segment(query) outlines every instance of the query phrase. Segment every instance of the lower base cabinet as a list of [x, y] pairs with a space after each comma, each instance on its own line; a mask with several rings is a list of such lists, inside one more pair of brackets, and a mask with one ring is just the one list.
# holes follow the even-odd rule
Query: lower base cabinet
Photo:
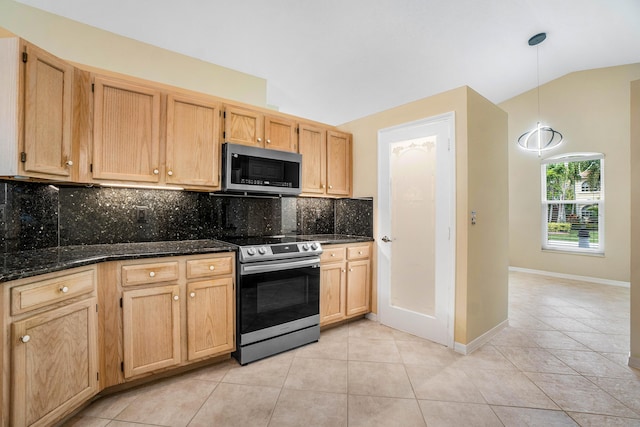
[[[141, 261], [120, 262], [118, 278], [122, 301], [122, 377], [116, 384], [173, 367], [186, 365], [192, 362], [234, 351], [235, 305], [234, 289], [235, 271], [235, 254], [224, 253], [201, 256], [158, 258]], [[117, 328], [115, 334], [107, 338], [115, 342], [119, 339]]]
[[235, 347], [235, 254], [231, 252], [210, 254], [168, 257], [143, 260], [110, 262], [56, 272], [0, 284], [0, 426], [55, 426], [104, 389], [196, 363], [206, 363], [207, 359], [228, 357]]
[[123, 303], [124, 371], [124, 377], [129, 378], [149, 372], [176, 365], [180, 363], [180, 316], [179, 285], [174, 285], [124, 291], [122, 299]]
[[321, 257], [320, 310], [320, 325], [322, 326], [368, 313], [370, 309], [371, 269], [371, 243], [353, 243], [355, 244], [325, 245]]

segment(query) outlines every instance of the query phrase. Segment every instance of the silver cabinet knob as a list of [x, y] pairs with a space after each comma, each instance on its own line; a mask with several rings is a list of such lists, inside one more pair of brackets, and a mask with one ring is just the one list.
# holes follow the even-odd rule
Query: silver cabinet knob
[[262, 138], [257, 138], [257, 142], [260, 143], [262, 142]]
[[174, 295], [173, 297], [174, 301], [178, 301], [179, 300], [179, 296], [178, 295]]
[[210, 271], [214, 271], [215, 270], [215, 266], [214, 265], [210, 265], [209, 268]]
[[341, 270], [343, 273], [347, 271], [344, 269]]
[[59, 292], [66, 293], [69, 291], [69, 288], [66, 286], [64, 286], [58, 289], [61, 291]]
[[174, 175], [172, 174], [174, 173], [170, 170], [166, 173], [170, 176]]
[[349, 268], [349, 271], [351, 272], [354, 270], [351, 268]]
[[65, 163], [66, 166], [73, 166], [73, 161], [71, 160], [67, 160]]
[[22, 343], [26, 343], [30, 341], [31, 337], [29, 335], [25, 335], [21, 337], [20, 336], [20, 340]]
[[158, 169], [154, 169], [153, 172], [154, 175], [158, 175], [159, 174], [159, 170]]
[[358, 254], [361, 255], [362, 255], [362, 251], [359, 251]]
[[333, 188], [332, 185], [329, 185], [329, 189], [332, 189]]
[[326, 188], [326, 185], [324, 184], [323, 183], [321, 187], [324, 189]]
[[270, 139], [267, 139], [266, 142], [268, 144], [272, 143], [271, 142]]
[[331, 257], [335, 257], [335, 253], [331, 253]]
[[149, 276], [151, 277], [155, 277], [156, 273], [154, 271], [150, 271], [152, 272], [149, 272]]
[[191, 292], [190, 295], [191, 298], [193, 298], [197, 295], [196, 294], [195, 292]]

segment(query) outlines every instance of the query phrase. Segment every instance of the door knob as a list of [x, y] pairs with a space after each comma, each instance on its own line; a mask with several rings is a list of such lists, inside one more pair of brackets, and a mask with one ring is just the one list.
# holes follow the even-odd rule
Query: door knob
[[381, 239], [383, 242], [388, 243], [392, 241], [392, 239], [391, 239], [385, 235]]

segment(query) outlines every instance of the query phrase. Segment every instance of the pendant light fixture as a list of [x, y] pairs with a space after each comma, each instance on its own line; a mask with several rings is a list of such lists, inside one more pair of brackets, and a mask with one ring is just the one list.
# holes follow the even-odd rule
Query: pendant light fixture
[[532, 36], [528, 41], [529, 46], [536, 46], [537, 68], [537, 97], [538, 119], [536, 127], [521, 135], [517, 141], [520, 147], [528, 151], [538, 152], [538, 156], [541, 156], [542, 151], [550, 150], [559, 146], [563, 140], [563, 135], [551, 127], [540, 122], [540, 89], [539, 66], [539, 54], [538, 45], [546, 39], [546, 33], [543, 32]]

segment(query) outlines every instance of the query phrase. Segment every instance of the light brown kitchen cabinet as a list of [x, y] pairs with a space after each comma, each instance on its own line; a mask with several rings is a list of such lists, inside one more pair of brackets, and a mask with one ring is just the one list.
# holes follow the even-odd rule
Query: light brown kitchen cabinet
[[3, 158], [0, 162], [0, 176], [22, 176], [67, 181], [72, 179], [73, 164], [72, 141], [72, 116], [74, 67], [62, 60], [33, 45], [18, 38], [0, 38], [0, 121], [3, 125], [0, 147], [3, 153]]
[[188, 360], [194, 360], [225, 352], [230, 352], [235, 349], [234, 336], [234, 304], [233, 281], [231, 277], [193, 282], [187, 284], [187, 326]]
[[129, 378], [145, 373], [180, 364], [181, 359], [180, 326], [181, 307], [180, 296], [180, 286], [176, 284], [141, 289], [125, 290], [122, 294], [123, 320], [123, 331], [124, 377]]
[[219, 139], [220, 107], [218, 103], [204, 99], [170, 94], [167, 98], [166, 151], [166, 165], [165, 177], [166, 183], [195, 187], [205, 187], [211, 189], [220, 186], [220, 163], [221, 147]]
[[109, 299], [122, 298], [122, 323], [120, 327], [117, 317], [105, 321], [105, 347], [118, 348], [118, 342], [122, 341], [122, 354], [108, 353], [104, 366], [119, 367], [122, 360], [122, 372], [106, 372], [106, 386], [114, 385], [147, 375], [208, 358], [228, 354], [235, 350], [235, 257], [233, 253], [224, 252], [214, 254], [155, 258], [142, 261], [123, 261], [115, 264], [117, 270], [114, 275], [120, 291], [111, 292]]
[[9, 363], [0, 373], [3, 383], [3, 390], [11, 394], [0, 393], [1, 425], [24, 426], [45, 426], [52, 425], [87, 401], [98, 392], [99, 385], [98, 372], [98, 302], [96, 290], [96, 267], [90, 266], [3, 283], [0, 292], [1, 311], [6, 314], [0, 320], [1, 325], [0, 336], [7, 346], [0, 345], [3, 361]]
[[326, 195], [326, 175], [327, 171], [326, 156], [326, 130], [322, 128], [305, 124], [300, 124], [299, 131], [299, 152], [302, 156], [302, 193], [307, 194], [322, 195]]
[[92, 177], [97, 180], [142, 182], [157, 183], [160, 179], [160, 131], [161, 93], [158, 88], [109, 77], [94, 76], [94, 95]]
[[223, 133], [224, 142], [228, 142], [257, 147], [264, 147], [264, 115], [260, 112], [226, 105], [224, 115], [224, 135]]
[[238, 144], [284, 151], [298, 152], [298, 143], [297, 126], [295, 121], [284, 117], [269, 115], [257, 111], [230, 106], [225, 106], [225, 111], [224, 118], [225, 122], [223, 135], [224, 141]]
[[343, 196], [349, 196], [351, 193], [351, 166], [352, 162], [351, 157], [351, 135], [345, 133], [334, 131], [327, 131], [327, 158], [326, 162], [327, 172], [327, 186], [326, 191], [328, 195]]
[[346, 133], [323, 129], [316, 126], [301, 124], [299, 138], [299, 153], [303, 155], [302, 170], [302, 193], [307, 195], [328, 196], [351, 196], [351, 135]]
[[50, 425], [62, 415], [75, 408], [98, 392], [97, 347], [97, 316], [96, 307], [97, 299], [93, 297], [67, 306], [33, 316], [23, 320], [14, 322], [12, 326], [13, 344], [12, 355], [13, 359], [12, 372], [12, 426], [43, 426]]
[[368, 313], [370, 309], [371, 267], [370, 253], [371, 249], [371, 243], [351, 243], [353, 244], [325, 245], [321, 257], [320, 312], [320, 325], [322, 326]]
[[265, 148], [273, 149], [277, 150], [294, 152], [298, 152], [298, 135], [296, 131], [297, 127], [296, 122], [290, 119], [266, 115], [264, 120]]

